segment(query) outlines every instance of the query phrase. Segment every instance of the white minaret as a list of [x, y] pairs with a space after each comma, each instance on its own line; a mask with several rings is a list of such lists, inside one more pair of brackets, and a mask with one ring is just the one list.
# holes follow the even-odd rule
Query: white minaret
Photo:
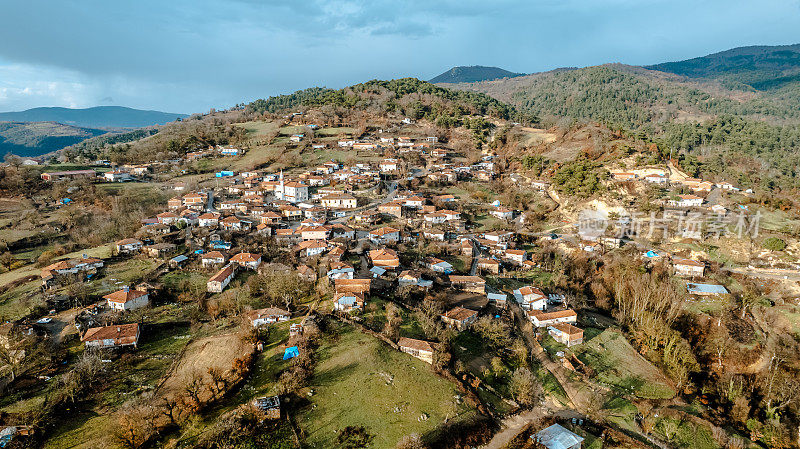
[[283, 200], [285, 197], [285, 192], [283, 171], [281, 170], [279, 177], [279, 190], [276, 196], [279, 200]]

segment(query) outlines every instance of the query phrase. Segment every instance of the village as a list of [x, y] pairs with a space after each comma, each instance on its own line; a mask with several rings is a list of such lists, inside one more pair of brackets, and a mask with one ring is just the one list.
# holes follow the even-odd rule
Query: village
[[[516, 429], [531, 444], [550, 449], [594, 447], [602, 440], [625, 444], [660, 444], [672, 435], [641, 430], [643, 421], [667, 422], [656, 413], [643, 417], [642, 401], [672, 399], [686, 386], [687, 377], [667, 378], [623, 338], [620, 323], [634, 319], [590, 305], [581, 291], [612, 289], [600, 285], [577, 289], [579, 273], [613, 258], [666, 273], [665, 284], [678, 285], [688, 304], [709, 317], [733, 296], [729, 276], [749, 276], [760, 282], [790, 283], [800, 279], [797, 260], [751, 259], [747, 265], [726, 266], [700, 247], [706, 240], [753, 231], [755, 216], [744, 204], [753, 191], [685, 176], [672, 163], [633, 170], [611, 169], [603, 183], [633, 198], [653, 185], [664, 192], [658, 200], [659, 217], [637, 209], [632, 199], [579, 211], [548, 177], [527, 177], [508, 170], [509, 162], [486, 146], [477, 151], [461, 149], [407, 117], [360, 132], [334, 129], [299, 112], [280, 117], [279, 147], [287, 155], [300, 147], [318, 156], [314, 161], [267, 170], [247, 160], [260, 150], [223, 144], [185, 154], [183, 159], [125, 166], [97, 160], [97, 169], [43, 171], [40, 183], [109, 186], [122, 189], [157, 183], [165, 200], [125, 238], [104, 245], [105, 251], [81, 251], [40, 267], [35, 284], [28, 292], [48, 299], [41, 315], [9, 318], [0, 327], [0, 342], [13, 356], [8, 366], [25, 367], [24, 337], [62, 339], [74, 334], [71, 352], [98, 351], [115, 367], [159, 346], [173, 346], [192, 330], [219, 327], [223, 332], [205, 330], [184, 347], [157, 354], [169, 368], [150, 389], [160, 395], [177, 382], [165, 403], [170, 412], [154, 421], [150, 431], [177, 427], [181, 406], [193, 414], [215, 402], [256, 408], [264, 421], [287, 419], [286, 441], [314, 441], [310, 447], [324, 447], [330, 441], [291, 415], [312, 415], [325, 390], [304, 372], [322, 357], [320, 329], [333, 329], [338, 338], [392, 349], [393, 364], [436, 372], [425, 383], [448, 382], [453, 393], [413, 416], [413, 428], [431, 432], [434, 418], [445, 423], [476, 414], [500, 421], [531, 407], [537, 411], [537, 426]], [[493, 188], [501, 181], [562, 209], [559, 220], [545, 223], [540, 216], [503, 202]], [[614, 425], [599, 423], [585, 386], [622, 401]], [[258, 369], [274, 374], [266, 388], [251, 387], [246, 375]], [[129, 423], [132, 448], [153, 438], [137, 423]], [[173, 181], [171, 165], [207, 163], [206, 173], [181, 172]], [[18, 399], [33, 401], [47, 376], [41, 375]], [[8, 435], [27, 436], [30, 422], [8, 422]], [[70, 195], [51, 206], [60, 213], [77, 206]], [[217, 366], [208, 361], [215, 350], [229, 351]], [[191, 374], [179, 358], [197, 355]], [[288, 399], [299, 396], [312, 404], [303, 406]], [[292, 381], [279, 373], [291, 373], [305, 381]], [[617, 345], [625, 358], [607, 348]], [[245, 295], [269, 300], [244, 301]], [[701, 424], [688, 423], [695, 433]], [[200, 394], [202, 382], [212, 383]]]

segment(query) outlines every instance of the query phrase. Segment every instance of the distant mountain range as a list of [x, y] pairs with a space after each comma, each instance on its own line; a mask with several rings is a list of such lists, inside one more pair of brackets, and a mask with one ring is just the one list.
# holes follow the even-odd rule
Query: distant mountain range
[[739, 84], [751, 87], [756, 90], [767, 90], [779, 88], [800, 81], [800, 44], [777, 46], [754, 46], [742, 47], [682, 61], [663, 63], [644, 67], [651, 70], [672, 73], [692, 78], [723, 80], [733, 84]]
[[83, 109], [73, 109], [58, 107], [42, 107], [16, 112], [8, 112], [0, 113], [0, 156], [10, 152], [16, 155], [26, 157], [35, 157], [49, 153], [99, 135], [111, 132], [118, 132], [164, 124], [187, 117], [183, 114], [144, 110], [115, 106], [100, 106]]
[[55, 122], [67, 125], [89, 128], [114, 130], [139, 128], [143, 127], [168, 123], [187, 116], [186, 114], [168, 113], [157, 111], [141, 110], [117, 106], [100, 106], [82, 109], [74, 109], [58, 107], [42, 107], [16, 112], [0, 112], [0, 121], [27, 122]]
[[432, 83], [467, 83], [487, 81], [504, 78], [514, 78], [525, 74], [511, 72], [497, 67], [475, 66], [456, 66], [428, 81]]

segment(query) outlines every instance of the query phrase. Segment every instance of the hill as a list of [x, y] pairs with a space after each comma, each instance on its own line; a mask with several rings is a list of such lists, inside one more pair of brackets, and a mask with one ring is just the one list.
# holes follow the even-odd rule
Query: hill
[[692, 78], [716, 79], [745, 85], [757, 90], [766, 90], [779, 88], [791, 83], [800, 82], [800, 44], [777, 46], [754, 46], [742, 47], [682, 61], [663, 63], [645, 67], [649, 69], [676, 74]]
[[[692, 174], [716, 178], [739, 179], [742, 173], [754, 183], [749, 187], [771, 190], [778, 186], [788, 189], [800, 186], [800, 178], [794, 168], [800, 161], [800, 83], [783, 81], [789, 68], [775, 73], [773, 78], [762, 77], [759, 86], [782, 83], [780, 87], [763, 91], [721, 75], [716, 78], [692, 78], [682, 75], [619, 64], [608, 64], [565, 71], [554, 71], [507, 79], [470, 83], [449, 84], [445, 87], [484, 93], [513, 106], [521, 113], [533, 114], [547, 127], [555, 125], [568, 126], [577, 121], [600, 122], [616, 130], [631, 132], [639, 138], [656, 144], [663, 157], [675, 156]], [[766, 73], [754, 62], [750, 73]], [[787, 56], [783, 66], [788, 68], [791, 57]]]
[[27, 122], [55, 122], [78, 127], [101, 129], [127, 129], [138, 128], [169, 123], [177, 119], [187, 117], [187, 114], [168, 113], [156, 111], [142, 110], [116, 106], [100, 106], [82, 109], [74, 109], [58, 107], [40, 107], [17, 112], [6, 112], [0, 113], [0, 121]]
[[514, 78], [525, 74], [511, 72], [497, 67], [475, 66], [457, 66], [429, 80], [430, 83], [467, 83], [493, 80], [503, 78]]
[[493, 125], [484, 116], [500, 119], [513, 118], [518, 121], [527, 121], [513, 108], [485, 94], [447, 89], [413, 78], [404, 78], [386, 81], [374, 80], [340, 89], [314, 87], [292, 93], [257, 100], [226, 111], [219, 111], [159, 127], [156, 132], [138, 133], [130, 132], [113, 139], [97, 138], [66, 148], [62, 153], [64, 160], [86, 162], [98, 159], [108, 159], [119, 164], [178, 158], [186, 153], [218, 145], [241, 145], [246, 138], [247, 128], [235, 124], [276, 116], [288, 118], [287, 112], [303, 112], [313, 108], [321, 108], [319, 122], [332, 127], [352, 127], [357, 129], [349, 132], [359, 135], [366, 131], [363, 124], [367, 118], [394, 116], [411, 120], [423, 120], [444, 129], [464, 128], [486, 140]]
[[0, 122], [0, 154], [4, 155], [10, 152], [16, 155], [26, 157], [34, 157], [49, 153], [96, 136], [107, 134], [106, 130], [79, 127], [52, 122]]

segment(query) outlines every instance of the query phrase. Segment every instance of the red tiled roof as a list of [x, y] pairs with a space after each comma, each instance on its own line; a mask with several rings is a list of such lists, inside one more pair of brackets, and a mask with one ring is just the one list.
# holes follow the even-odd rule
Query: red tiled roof
[[456, 307], [442, 315], [448, 318], [459, 321], [463, 321], [477, 315], [479, 312], [461, 307]]
[[81, 340], [84, 341], [94, 341], [111, 339], [115, 340], [115, 344], [133, 344], [137, 341], [139, 333], [139, 326], [136, 322], [132, 324], [124, 324], [90, 328], [84, 335]]
[[434, 352], [434, 348], [433, 348], [431, 343], [427, 341], [409, 338], [403, 337], [398, 340], [398, 346], [402, 348], [409, 348], [414, 349], [419, 351]]
[[103, 296], [103, 298], [111, 302], [122, 304], [136, 299], [142, 296], [147, 295], [147, 291], [142, 291], [131, 289], [127, 291], [122, 289], [107, 295]]

